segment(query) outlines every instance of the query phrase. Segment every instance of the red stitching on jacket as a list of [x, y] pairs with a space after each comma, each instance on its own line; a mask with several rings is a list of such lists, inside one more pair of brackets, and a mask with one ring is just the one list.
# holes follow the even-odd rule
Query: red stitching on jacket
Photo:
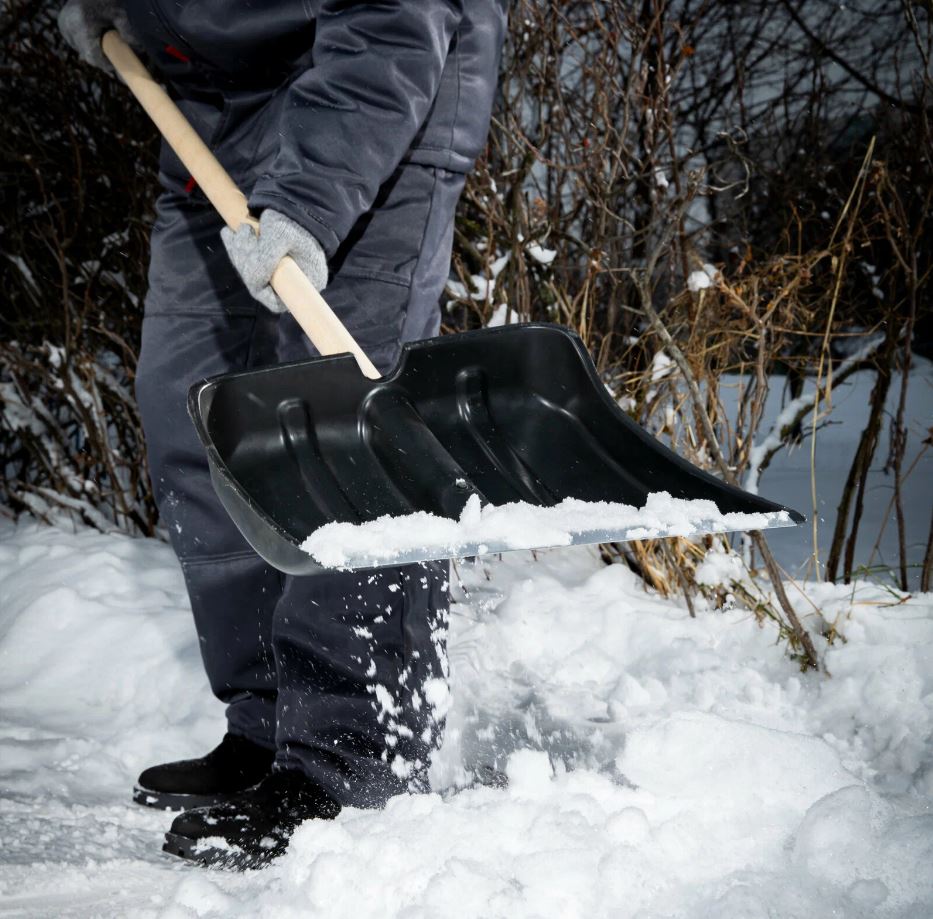
[[185, 186], [185, 191], [187, 194], [191, 194], [197, 186], [197, 184], [193, 176], [188, 178], [188, 180]]
[[163, 50], [171, 56], [182, 62], [186, 63], [190, 63], [190, 58], [173, 45], [166, 45]]

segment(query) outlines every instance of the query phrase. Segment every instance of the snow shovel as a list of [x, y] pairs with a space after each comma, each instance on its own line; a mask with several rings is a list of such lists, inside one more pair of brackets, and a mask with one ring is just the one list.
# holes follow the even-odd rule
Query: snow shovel
[[[363, 551], [342, 558], [343, 567], [360, 568], [562, 544], [596, 543], [685, 533], [682, 525], [628, 519], [604, 505], [580, 505], [564, 499], [644, 507], [653, 493], [666, 492], [674, 498], [705, 501], [691, 525], [694, 532], [795, 525], [802, 515], [722, 482], [677, 456], [632, 421], [609, 396], [580, 337], [559, 325], [536, 323], [476, 331], [405, 344], [394, 370], [382, 377], [295, 263], [285, 257], [272, 278], [273, 287], [322, 355], [315, 359], [216, 377], [191, 386], [188, 409], [206, 450], [214, 488], [229, 515], [259, 555], [286, 574], [309, 574], [321, 569], [321, 562], [302, 548], [304, 539], [327, 524], [366, 524], [388, 516], [417, 515], [397, 528], [423, 528], [425, 543], [380, 555]], [[252, 220], [245, 198], [171, 100], [114, 31], [103, 38], [104, 52], [230, 228]], [[516, 501], [525, 503], [516, 512], [531, 520], [522, 534], [475, 532], [465, 540], [430, 542], [436, 517], [451, 524], [480, 505], [500, 511]], [[566, 538], [555, 539], [553, 527], [538, 527], [527, 510], [555, 510], [558, 518], [569, 503], [577, 519]], [[719, 515], [756, 514], [742, 521]]]

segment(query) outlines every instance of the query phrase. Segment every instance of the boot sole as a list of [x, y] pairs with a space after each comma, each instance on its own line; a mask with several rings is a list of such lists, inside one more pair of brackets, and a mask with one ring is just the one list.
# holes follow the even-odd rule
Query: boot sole
[[235, 794], [241, 792], [233, 792], [226, 794], [219, 794], [207, 795], [161, 792], [145, 788], [137, 785], [133, 790], [133, 801], [144, 806], [159, 810], [180, 811], [223, 803]]
[[206, 839], [196, 839], [167, 831], [162, 851], [173, 856], [207, 867], [221, 868], [241, 871], [262, 868], [272, 860], [279, 852], [259, 855], [249, 853], [235, 846], [214, 847]]

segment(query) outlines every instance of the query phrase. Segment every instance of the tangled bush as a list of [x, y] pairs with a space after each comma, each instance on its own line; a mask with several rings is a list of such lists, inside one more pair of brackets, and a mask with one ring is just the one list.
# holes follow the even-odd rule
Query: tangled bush
[[0, 206], [8, 217], [0, 235], [0, 288], [3, 292], [0, 358], [0, 502], [15, 513], [27, 510], [41, 517], [67, 512], [98, 528], [152, 534], [157, 519], [145, 472], [143, 436], [132, 392], [139, 337], [154, 186], [155, 154], [153, 128], [116, 82], [80, 65], [61, 43], [53, 20], [58, 4], [13, 0], [0, 15], [3, 77], [0, 86], [4, 125], [0, 137]]

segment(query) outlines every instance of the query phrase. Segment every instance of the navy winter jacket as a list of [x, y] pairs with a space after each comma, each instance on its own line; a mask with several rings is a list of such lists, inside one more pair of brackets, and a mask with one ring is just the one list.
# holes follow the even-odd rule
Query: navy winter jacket
[[[507, 0], [383, 0], [376, 2], [329, 0], [126, 0], [128, 15], [149, 56], [180, 100], [219, 99], [220, 116], [211, 124], [209, 142], [258, 170], [249, 205], [258, 212], [266, 206], [286, 214], [311, 231], [331, 256], [360, 216], [371, 208], [380, 187], [403, 160], [467, 173], [485, 142], [505, 27]], [[262, 117], [261, 131], [242, 126]], [[235, 151], [238, 135], [250, 149]]]

